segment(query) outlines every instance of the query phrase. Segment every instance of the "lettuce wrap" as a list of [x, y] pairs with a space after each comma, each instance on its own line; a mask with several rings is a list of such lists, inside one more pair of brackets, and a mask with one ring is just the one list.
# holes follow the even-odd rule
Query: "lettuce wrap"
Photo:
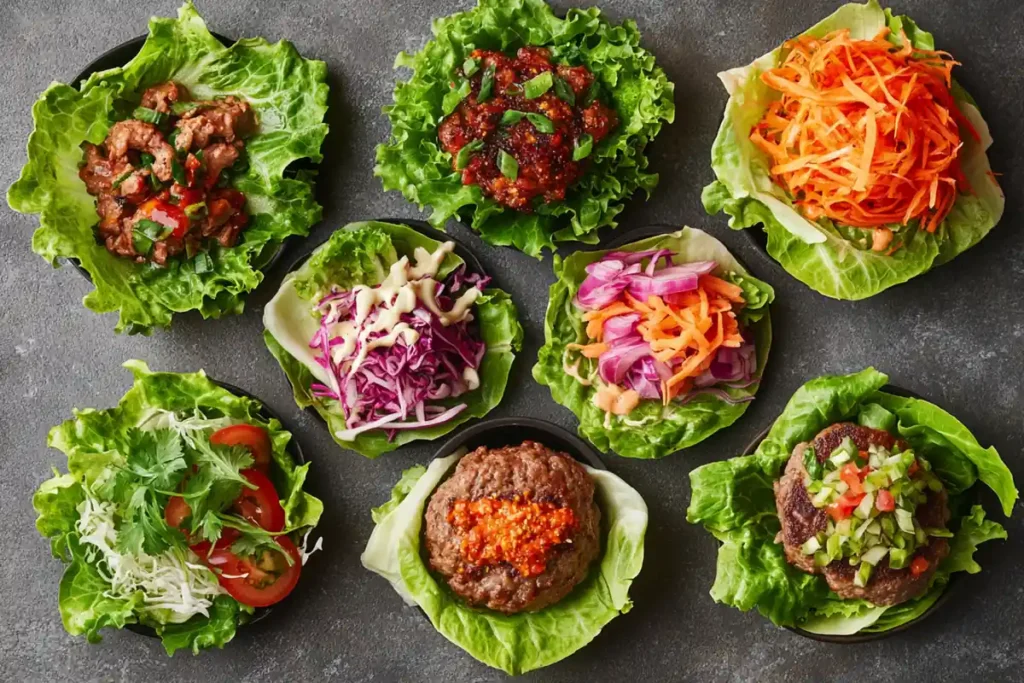
[[[631, 19], [614, 26], [595, 8], [570, 10], [560, 19], [543, 0], [480, 0], [476, 8], [434, 21], [434, 37], [415, 56], [400, 52], [394, 66], [412, 69], [411, 79], [396, 84], [393, 104], [383, 108], [391, 123], [391, 137], [377, 148], [375, 174], [382, 179], [384, 190], [400, 190], [409, 201], [433, 208], [429, 221], [440, 229], [449, 218], [462, 218], [490, 244], [512, 246], [538, 258], [543, 248], [554, 249], [555, 241], [577, 241], [596, 245], [598, 228], [616, 225], [615, 217], [623, 208], [623, 201], [641, 188], [649, 195], [658, 182], [658, 175], [647, 172], [646, 145], [674, 115], [673, 86], [650, 52], [640, 47], [640, 34]], [[605, 102], [614, 108], [621, 123], [594, 149], [587, 173], [562, 201], [539, 205], [530, 214], [511, 210], [484, 196], [478, 186], [462, 184], [459, 172], [452, 171], [452, 157], [438, 143], [438, 124], [443, 117], [445, 96], [450, 92], [453, 72], [477, 48], [513, 53], [523, 45], [549, 48], [554, 62], [586, 66], [601, 84]]]
[[[75, 418], [51, 429], [47, 444], [67, 454], [66, 472], [41, 483], [33, 498], [39, 532], [50, 541], [53, 555], [67, 564], [60, 584], [58, 604], [66, 631], [98, 643], [102, 628], [140, 624], [156, 631], [169, 655], [178, 650], [222, 647], [234, 637], [237, 627], [250, 619], [254, 610], [217, 589], [217, 576], [200, 564], [184, 536], [165, 522], [164, 512], [169, 496], [156, 490], [197, 491], [191, 503], [208, 511], [200, 535], [212, 542], [234, 518], [217, 515], [221, 503], [230, 503], [242, 487], [238, 472], [252, 465], [252, 457], [242, 449], [191, 449], [192, 439], [231, 424], [254, 424], [268, 431], [272, 448], [270, 475], [285, 513], [285, 532], [302, 545], [308, 532], [318, 523], [323, 507], [321, 501], [302, 490], [310, 464], [297, 464], [286, 449], [292, 436], [277, 420], [264, 418], [258, 401], [232, 394], [199, 372], [190, 374], [150, 372], [145, 363], [135, 360], [124, 363], [134, 376], [134, 384], [115, 408], [75, 410]], [[143, 577], [142, 588], [128, 592], [112, 578], [127, 573]], [[201, 592], [176, 589], [186, 579], [203, 590], [212, 604], [200, 610], [193, 601]], [[195, 487], [185, 487], [186, 472], [194, 472]], [[188, 466], [193, 456], [202, 458], [194, 471]], [[256, 537], [254, 548], [269, 539]], [[252, 540], [247, 531], [239, 540]]]
[[557, 280], [551, 287], [545, 322], [545, 343], [539, 352], [533, 375], [539, 383], [549, 386], [554, 400], [570, 409], [579, 419], [579, 433], [600, 449], [633, 458], [659, 458], [696, 444], [736, 421], [746, 410], [747, 404], [757, 391], [767, 359], [772, 337], [769, 307], [775, 293], [769, 285], [751, 276], [717, 239], [699, 230], [685, 227], [679, 231], [637, 241], [613, 251], [637, 252], [654, 249], [669, 249], [673, 254], [672, 261], [677, 264], [704, 260], [717, 262], [715, 273], [742, 287], [746, 303], [738, 315], [756, 349], [756, 367], [747, 386], [724, 390], [736, 403], [731, 403], [712, 394], [702, 394], [683, 404], [673, 400], [663, 407], [661, 399], [644, 399], [629, 415], [610, 417], [594, 403], [598, 388], [593, 381], [598, 372], [598, 361], [574, 354], [571, 363], [569, 344], [586, 344], [584, 313], [573, 303], [587, 274], [586, 268], [611, 251], [578, 252], [563, 260], [556, 255], [554, 269]]
[[[75, 259], [91, 278], [95, 288], [83, 299], [86, 307], [98, 313], [119, 312], [116, 332], [150, 333], [154, 326], [169, 327], [173, 314], [196, 309], [206, 318], [242, 312], [244, 295], [261, 283], [261, 270], [292, 235], [306, 236], [323, 212], [314, 197], [311, 171], [285, 171], [293, 162], [306, 158], [319, 163], [327, 126], [323, 122], [328, 100], [327, 69], [323, 62], [303, 59], [289, 41], [271, 44], [260, 38], [244, 39], [227, 48], [212, 36], [190, 0], [179, 10], [178, 19], [152, 18], [149, 35], [138, 55], [125, 66], [95, 73], [77, 87], [54, 82], [33, 106], [35, 128], [28, 141], [28, 161], [6, 197], [14, 211], [39, 214], [40, 224], [33, 237], [33, 250], [55, 266], [62, 259]], [[96, 201], [78, 175], [83, 143], [102, 144], [111, 126], [131, 112], [147, 87], [170, 80], [184, 84], [195, 97], [208, 98], [236, 95], [251, 103], [259, 122], [259, 130], [245, 142], [250, 167], [234, 179], [234, 188], [245, 193], [250, 221], [235, 247], [210, 246], [211, 268], [199, 272], [191, 261], [172, 260], [166, 267], [138, 263], [110, 254], [96, 236]]]
[[[373, 458], [415, 440], [431, 440], [440, 437], [468, 420], [484, 416], [501, 401], [515, 354], [521, 347], [523, 332], [517, 318], [517, 310], [509, 295], [500, 289], [488, 288], [476, 300], [473, 310], [475, 334], [486, 346], [478, 371], [479, 387], [467, 393], [434, 402], [439, 405], [467, 404], [466, 408], [452, 419], [434, 426], [399, 431], [391, 438], [382, 428], [365, 431], [350, 439], [339, 438], [339, 433], [347, 428], [346, 416], [339, 400], [317, 395], [312, 388], [314, 382], [325, 382], [324, 369], [317, 361], [310, 343], [321, 327], [321, 319], [315, 304], [332, 288], [346, 290], [358, 285], [378, 285], [385, 279], [391, 266], [404, 256], [412, 258], [417, 247], [432, 253], [442, 244], [407, 226], [377, 222], [352, 223], [337, 231], [299, 268], [287, 276], [264, 312], [264, 341], [291, 383], [296, 403], [302, 408], [313, 407], [327, 424], [335, 441], [342, 447]], [[448, 253], [441, 262], [438, 277], [442, 279], [466, 265], [456, 253]]]
[[443, 636], [481, 662], [511, 674], [521, 674], [563, 660], [590, 642], [610, 620], [632, 608], [627, 591], [642, 567], [647, 516], [647, 505], [634, 489], [610, 472], [586, 468], [596, 483], [595, 497], [601, 512], [602, 552], [592, 565], [590, 575], [562, 600], [539, 611], [510, 615], [469, 607], [451, 592], [445, 582], [435, 579], [420, 551], [425, 507], [433, 492], [455, 466], [463, 452], [434, 460], [427, 469], [420, 465], [405, 471], [385, 504], [373, 509], [374, 528], [361, 559], [364, 566], [385, 578], [408, 605], [418, 606]]
[[[958, 195], [952, 209], [933, 234], [919, 228], [916, 220], [906, 227], [890, 226], [902, 246], [890, 253], [872, 250], [870, 231], [839, 225], [828, 219], [808, 220], [794, 207], [793, 198], [770, 176], [771, 159], [748, 138], [752, 129], [780, 94], [762, 82], [760, 74], [781, 64], [786, 52], [781, 46], [752, 63], [718, 74], [730, 97], [712, 151], [712, 164], [717, 180], [704, 189], [702, 199], [708, 213], [727, 212], [732, 229], [752, 228], [760, 224], [767, 235], [767, 252], [792, 275], [811, 288], [832, 298], [855, 300], [867, 298], [949, 261], [978, 242], [998, 223], [1004, 209], [1004, 196], [990, 169], [986, 151], [993, 141], [975, 101], [954, 81], [951, 92], [956, 105], [978, 133], [979, 139], [965, 133], [959, 159], [972, 193]], [[934, 49], [934, 38], [906, 16], [898, 16], [871, 0], [863, 5], [848, 3], [801, 35], [820, 37], [839, 29], [848, 29], [852, 39], [872, 39], [886, 26], [891, 30], [890, 39], [896, 45], [902, 44], [901, 31], [916, 49]]]
[[[858, 373], [842, 376], [826, 376], [810, 381], [797, 390], [754, 453], [698, 467], [690, 475], [692, 498], [687, 513], [688, 522], [701, 524], [720, 541], [716, 578], [710, 593], [715, 600], [745, 611], [754, 608], [777, 625], [800, 627], [811, 632], [838, 635], [885, 631], [910, 622], [925, 612], [939, 598], [955, 572], [977, 573], [981, 568], [973, 557], [979, 543], [1007, 537], [1002, 525], [987, 518], [984, 509], [975, 502], [978, 482], [995, 492], [1005, 515], [1009, 516], [1018, 496], [1010, 471], [993, 447], [983, 448], [966, 427], [943, 409], [921, 399], [897, 396], [883, 390], [889, 378], [871, 367]], [[915, 599], [890, 607], [878, 607], [864, 600], [844, 600], [831, 591], [822, 576], [804, 573], [786, 562], [782, 545], [773, 541], [780, 528], [773, 488], [796, 444], [811, 440], [821, 430], [840, 421], [852, 421], [897, 435], [928, 461], [948, 492], [951, 521], [950, 553], [939, 566], [927, 591]]]

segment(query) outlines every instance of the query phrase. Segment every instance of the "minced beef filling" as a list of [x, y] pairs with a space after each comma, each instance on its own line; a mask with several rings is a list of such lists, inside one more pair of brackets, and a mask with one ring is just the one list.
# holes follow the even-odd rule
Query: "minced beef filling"
[[593, 150], [618, 124], [616, 113], [598, 99], [599, 90], [591, 73], [585, 66], [552, 65], [549, 50], [537, 47], [523, 47], [513, 59], [499, 52], [477, 49], [459, 70], [452, 85], [453, 92], [469, 83], [469, 93], [441, 123], [437, 132], [442, 148], [452, 155], [454, 170], [461, 171], [463, 185], [478, 185], [486, 195], [503, 205], [519, 211], [530, 212], [536, 205], [535, 200], [549, 202], [564, 200], [568, 189], [584, 175]]
[[229, 173], [244, 171], [244, 138], [256, 131], [257, 121], [249, 103], [232, 96], [206, 101], [190, 101], [186, 87], [174, 82], [166, 82], [147, 89], [132, 118], [114, 123], [103, 145], [84, 145], [85, 161], [79, 173], [89, 193], [97, 198], [98, 234], [112, 254], [142, 263], [150, 260], [163, 266], [168, 258], [185, 252], [190, 259], [201, 252], [203, 239], [214, 239], [224, 247], [233, 246], [248, 222], [244, 194], [229, 187]]

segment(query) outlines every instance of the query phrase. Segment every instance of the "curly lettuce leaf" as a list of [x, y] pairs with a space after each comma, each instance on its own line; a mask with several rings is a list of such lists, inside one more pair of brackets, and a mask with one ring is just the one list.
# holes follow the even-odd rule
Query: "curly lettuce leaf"
[[[762, 225], [767, 234], [767, 251], [794, 277], [825, 296], [842, 299], [863, 299], [906, 281], [952, 259], [980, 241], [998, 223], [1004, 208], [1003, 194], [991, 173], [986, 151], [993, 141], [973, 99], [955, 82], [951, 90], [958, 107], [979, 133], [980, 141], [965, 133], [959, 160], [974, 193], [960, 195], [953, 208], [934, 235], [917, 229], [916, 224], [903, 228], [894, 226], [904, 246], [890, 255], [872, 251], [865, 231], [840, 227], [827, 219], [808, 221], [794, 207], [790, 195], [770, 179], [770, 158], [749, 140], [749, 132], [779, 95], [760, 80], [761, 73], [780, 64], [785, 54], [782, 46], [747, 65], [718, 74], [730, 96], [712, 151], [712, 166], [718, 179], [705, 188], [702, 199], [708, 213], [727, 212], [732, 228], [741, 229]], [[849, 29], [853, 39], [871, 39], [887, 26], [893, 31], [891, 39], [898, 45], [902, 29], [915, 48], [934, 49], [933, 37], [905, 16], [896, 16], [872, 0], [863, 5], [848, 4], [802, 34], [819, 37], [838, 29]]]
[[[553, 249], [556, 241], [598, 242], [597, 229], [614, 225], [625, 199], [642, 188], [649, 196], [659, 177], [646, 171], [645, 145], [659, 133], [663, 122], [674, 121], [673, 85], [655, 63], [654, 56], [640, 46], [640, 35], [633, 20], [614, 26], [596, 8], [568, 10], [563, 20], [542, 0], [480, 0], [476, 8], [434, 21], [434, 37], [417, 55], [399, 54], [394, 66], [412, 69], [412, 78], [396, 83], [393, 104], [383, 108], [391, 123], [391, 139], [377, 147], [375, 174], [382, 179], [384, 190], [400, 190], [409, 201], [433, 208], [429, 221], [440, 229], [449, 218], [470, 218], [471, 224], [489, 244], [513, 246], [537, 258], [544, 248]], [[439, 147], [436, 128], [443, 117], [443, 102], [453, 73], [475, 47], [511, 53], [526, 45], [548, 47], [555, 62], [586, 65], [607, 93], [620, 121], [616, 129], [593, 150], [590, 169], [562, 202], [542, 205], [530, 214], [513, 211], [484, 196], [479, 187], [462, 185], [461, 174], [452, 170], [451, 156]]]
[[[587, 342], [581, 311], [572, 302], [586, 275], [585, 267], [606, 255], [608, 251], [576, 252], [564, 260], [555, 257], [556, 282], [551, 286], [545, 321], [545, 341], [533, 370], [535, 380], [551, 389], [554, 400], [570, 409], [580, 419], [579, 432], [601, 450], [635, 458], [659, 458], [696, 444], [736, 421], [747, 410], [747, 402], [733, 405], [711, 395], [702, 395], [684, 405], [672, 404], [663, 408], [659, 400], [645, 400], [625, 419], [613, 416], [607, 423], [605, 413], [593, 403], [596, 387], [583, 385], [574, 375], [589, 379], [597, 373], [597, 361], [574, 357], [569, 363], [567, 344]], [[750, 324], [757, 350], [757, 378], [763, 373], [771, 342], [771, 327], [768, 307], [775, 294], [769, 285], [753, 278], [719, 241], [702, 231], [684, 227], [679, 231], [634, 242], [617, 250], [637, 251], [664, 247], [673, 251], [675, 263], [714, 259], [719, 265], [718, 274], [731, 278], [751, 293], [744, 322]], [[727, 390], [736, 398], [754, 395], [760, 385], [758, 381], [746, 388]]]
[[632, 608], [627, 590], [642, 567], [648, 508], [638, 493], [612, 473], [586, 468], [595, 481], [597, 501], [602, 513], [603, 553], [588, 577], [563, 600], [538, 612], [509, 615], [468, 607], [433, 577], [420, 552], [420, 540], [425, 506], [433, 491], [461, 456], [457, 454], [434, 460], [429, 467], [407, 470], [393, 491], [391, 501], [373, 512], [376, 524], [361, 559], [364, 566], [387, 579], [408, 604], [419, 606], [442, 635], [483, 663], [511, 674], [525, 673], [564, 659], [589, 643], [610, 620]]
[[231, 598], [217, 598], [209, 617], [197, 616], [182, 624], [162, 624], [138, 610], [145, 598], [140, 591], [127, 599], [110, 598], [110, 585], [97, 567], [98, 558], [91, 559], [83, 550], [76, 527], [79, 517], [78, 506], [85, 499], [84, 487], [100, 492], [103, 483], [125, 464], [123, 454], [129, 442], [129, 432], [168, 411], [191, 416], [197, 410], [210, 419], [226, 418], [265, 427], [270, 435], [275, 466], [270, 473], [286, 513], [286, 532], [300, 531], [317, 525], [323, 510], [322, 502], [302, 489], [310, 464], [297, 465], [286, 449], [292, 435], [275, 419], [262, 418], [258, 400], [237, 396], [210, 380], [204, 373], [171, 373], [151, 372], [143, 361], [131, 360], [124, 364], [134, 374], [134, 384], [115, 408], [75, 410], [75, 418], [52, 428], [47, 443], [67, 455], [68, 474], [58, 475], [40, 485], [33, 498], [39, 532], [50, 541], [53, 554], [68, 564], [60, 584], [59, 605], [64, 625], [71, 635], [85, 635], [93, 642], [99, 640], [99, 629], [143, 621], [158, 632], [169, 655], [178, 649], [198, 650], [213, 646], [221, 647], [232, 638], [244, 608]]
[[[33, 250], [56, 266], [60, 259], [75, 258], [90, 275], [96, 288], [83, 299], [87, 308], [99, 313], [119, 311], [116, 332], [149, 333], [154, 326], [169, 326], [174, 313], [197, 310], [206, 318], [241, 312], [244, 295], [260, 284], [262, 268], [290, 235], [306, 235], [321, 215], [309, 173], [285, 175], [286, 166], [301, 158], [321, 161], [320, 147], [328, 128], [322, 121], [327, 108], [326, 66], [323, 62], [303, 59], [286, 40], [272, 45], [261, 39], [244, 39], [227, 48], [212, 36], [190, 1], [181, 8], [177, 19], [155, 18], [150, 21], [150, 34], [138, 55], [125, 66], [94, 74], [78, 88], [54, 82], [33, 106], [35, 128], [28, 141], [28, 161], [7, 195], [9, 205], [19, 212], [40, 214], [40, 226], [33, 236]], [[259, 132], [246, 141], [249, 169], [235, 180], [235, 187], [246, 194], [250, 223], [235, 248], [210, 247], [213, 271], [197, 274], [191, 262], [175, 260], [166, 268], [138, 264], [112, 255], [96, 240], [94, 227], [98, 221], [94, 200], [78, 176], [83, 143], [101, 144], [120, 111], [131, 110], [147, 87], [171, 79], [184, 84], [196, 99], [236, 94], [251, 103], [260, 121]]]
[[1017, 495], [1010, 473], [994, 448], [983, 449], [965, 426], [940, 408], [920, 399], [903, 398], [881, 391], [889, 378], [872, 367], [851, 375], [819, 377], [799, 388], [754, 453], [701, 466], [690, 473], [692, 496], [686, 520], [704, 525], [721, 543], [712, 595], [718, 601], [746, 611], [754, 608], [778, 625], [795, 626], [818, 633], [846, 635], [862, 631], [888, 630], [919, 617], [938, 599], [953, 573], [981, 571], [973, 556], [980, 542], [1007, 538], [1003, 526], [985, 518], [984, 510], [978, 504], [962, 512], [952, 505], [954, 535], [949, 556], [941, 564], [928, 591], [917, 599], [884, 610], [862, 600], [843, 600], [829, 590], [823, 578], [806, 574], [786, 563], [782, 546], [774, 541], [779, 528], [773, 487], [795, 446], [812, 438], [821, 430], [839, 421], [852, 420], [878, 428], [888, 425], [933, 464], [933, 470], [952, 494], [967, 490], [979, 479], [997, 493], [1008, 516]]
[[[312, 396], [312, 382], [329, 383], [324, 371], [317, 363], [307, 344], [319, 328], [319, 318], [312, 314], [313, 305], [321, 292], [331, 285], [349, 288], [357, 284], [376, 285], [385, 278], [391, 265], [403, 255], [411, 257], [416, 246], [434, 252], [440, 243], [407, 226], [377, 222], [352, 223], [335, 232], [327, 242], [316, 250], [303, 266], [285, 278], [277, 294], [267, 305], [264, 312], [264, 341], [291, 383], [296, 403], [302, 408], [313, 407], [327, 424], [332, 436], [339, 445], [372, 459], [415, 440], [432, 440], [450, 432], [466, 421], [484, 416], [501, 401], [515, 354], [522, 346], [523, 331], [517, 317], [517, 309], [508, 294], [499, 289], [488, 289], [477, 299], [474, 309], [475, 320], [486, 349], [479, 371], [480, 385], [478, 389], [441, 403], [455, 404], [464, 402], [469, 406], [447, 423], [426, 428], [399, 431], [391, 441], [383, 430], [364, 431], [351, 441], [337, 439], [336, 433], [346, 428], [344, 415], [337, 401]], [[438, 276], [442, 278], [464, 262], [455, 253], [449, 253], [441, 265]]]

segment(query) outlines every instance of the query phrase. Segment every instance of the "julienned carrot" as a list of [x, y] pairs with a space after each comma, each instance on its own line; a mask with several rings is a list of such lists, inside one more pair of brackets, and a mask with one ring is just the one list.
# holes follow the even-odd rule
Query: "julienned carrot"
[[[762, 81], [782, 94], [751, 132], [750, 139], [773, 159], [772, 178], [791, 192], [799, 209], [812, 221], [824, 216], [847, 226], [877, 229], [918, 220], [922, 229], [933, 233], [953, 207], [958, 191], [971, 191], [959, 165], [960, 126], [978, 140], [978, 134], [956, 106], [950, 92], [952, 66], [957, 64], [947, 52], [914, 49], [904, 34], [899, 48], [888, 40], [889, 29], [884, 29], [872, 40], [852, 40], [846, 28], [821, 38], [801, 37], [786, 43], [787, 55], [781, 66], [762, 73]], [[889, 242], [877, 240], [878, 251], [885, 251]]]
[[586, 345], [570, 344], [568, 348], [579, 351], [586, 357], [595, 359], [610, 348], [602, 342], [604, 322], [620, 315], [639, 314], [638, 333], [650, 344], [653, 357], [673, 368], [673, 377], [662, 382], [662, 397], [666, 404], [675, 396], [688, 389], [693, 379], [708, 369], [719, 347], [739, 347], [744, 341], [737, 322], [735, 309], [745, 305], [741, 288], [712, 275], [700, 275], [697, 290], [663, 297], [651, 296], [642, 302], [626, 292], [622, 299], [599, 310], [584, 313], [587, 336], [596, 342]]

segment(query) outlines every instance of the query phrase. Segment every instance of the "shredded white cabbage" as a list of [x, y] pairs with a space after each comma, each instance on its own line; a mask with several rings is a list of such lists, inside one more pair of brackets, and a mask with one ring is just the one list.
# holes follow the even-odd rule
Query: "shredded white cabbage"
[[174, 548], [155, 556], [122, 554], [116, 550], [117, 533], [115, 517], [116, 507], [113, 503], [101, 501], [88, 494], [78, 507], [79, 519], [76, 526], [88, 557], [111, 587], [106, 596], [115, 599], [126, 599], [139, 590], [144, 594], [144, 603], [139, 609], [163, 623], [182, 623], [198, 613], [208, 617], [214, 598], [227, 593], [220, 586], [216, 577], [191, 550]]
[[321, 536], [317, 538], [312, 549], [307, 552], [307, 543], [310, 533], [314, 530], [311, 526], [305, 533], [298, 547], [298, 549], [301, 555], [301, 561], [303, 566], [305, 565], [309, 557], [319, 550], [323, 550], [323, 537]]

